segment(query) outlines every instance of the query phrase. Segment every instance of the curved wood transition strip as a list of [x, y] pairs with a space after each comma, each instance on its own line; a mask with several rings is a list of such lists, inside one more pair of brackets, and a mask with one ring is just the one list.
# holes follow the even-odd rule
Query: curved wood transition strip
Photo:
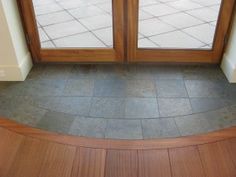
[[6, 119], [1, 118], [0, 121], [0, 177], [236, 177], [236, 127], [229, 128], [224, 130], [203, 135], [170, 139], [142, 140], [135, 140], [131, 141], [125, 140], [114, 140], [96, 139], [56, 134], [22, 125]]

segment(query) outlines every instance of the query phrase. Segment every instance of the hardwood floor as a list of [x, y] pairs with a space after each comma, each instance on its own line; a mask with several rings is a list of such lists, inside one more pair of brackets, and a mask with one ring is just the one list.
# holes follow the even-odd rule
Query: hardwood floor
[[17, 123], [4, 119], [0, 119], [0, 177], [96, 177], [236, 177], [236, 127], [216, 132], [203, 135], [188, 137], [172, 139], [122, 141], [118, 140], [93, 139], [89, 138], [68, 136], [51, 133], [17, 124]]

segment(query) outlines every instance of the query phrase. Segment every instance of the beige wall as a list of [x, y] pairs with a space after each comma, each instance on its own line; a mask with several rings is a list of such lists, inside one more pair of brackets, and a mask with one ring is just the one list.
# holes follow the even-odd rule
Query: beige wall
[[17, 7], [16, 0], [0, 0], [0, 81], [21, 81], [25, 79], [32, 66], [32, 62], [31, 59], [30, 54], [27, 48], [21, 23]]
[[[230, 37], [230, 38], [227, 49], [224, 55], [224, 58], [221, 65], [224, 72], [228, 79], [231, 83], [236, 83], [236, 17], [234, 19], [232, 31]], [[236, 15], [236, 13], [234, 14]]]

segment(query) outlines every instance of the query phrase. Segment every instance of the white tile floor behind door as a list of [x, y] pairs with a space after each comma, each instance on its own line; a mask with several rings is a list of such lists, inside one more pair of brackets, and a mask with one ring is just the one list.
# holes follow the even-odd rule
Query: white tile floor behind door
[[[221, 0], [140, 0], [139, 19], [139, 48], [201, 48], [208, 49], [212, 47], [213, 39], [217, 22]], [[113, 47], [112, 11], [112, 0], [37, 0], [33, 0], [35, 8], [42, 47], [48, 48], [63, 47]]]

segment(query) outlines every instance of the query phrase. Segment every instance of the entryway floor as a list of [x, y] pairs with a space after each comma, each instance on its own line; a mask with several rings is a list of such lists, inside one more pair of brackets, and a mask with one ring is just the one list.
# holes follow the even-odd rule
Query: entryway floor
[[229, 84], [223, 73], [218, 66], [169, 66], [147, 65], [36, 65], [31, 72], [25, 82], [0, 82], [0, 115], [31, 126], [62, 133], [84, 136], [102, 138], [129, 139], [145, 139], [183, 136], [204, 133], [236, 125], [236, 84]]

